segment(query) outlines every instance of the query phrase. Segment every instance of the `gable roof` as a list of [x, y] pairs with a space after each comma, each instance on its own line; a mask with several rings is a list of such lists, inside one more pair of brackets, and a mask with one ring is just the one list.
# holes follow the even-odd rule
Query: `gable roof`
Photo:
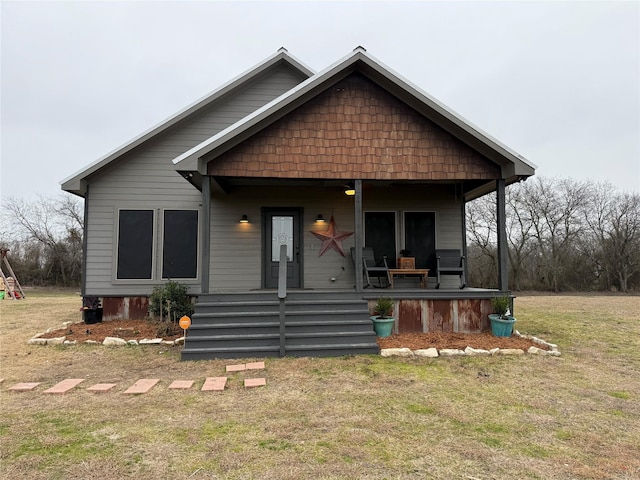
[[83, 197], [86, 190], [86, 178], [102, 169], [125, 154], [204, 108], [226, 95], [241, 87], [260, 75], [285, 63], [306, 78], [311, 76], [315, 73], [296, 58], [289, 54], [283, 46], [273, 55], [201, 98], [155, 126], [146, 131], [120, 147], [60, 182], [63, 190]]
[[208, 161], [222, 154], [282, 117], [342, 79], [357, 70], [445, 130], [500, 166], [503, 178], [513, 181], [535, 174], [535, 165], [451, 110], [417, 87], [391, 70], [366, 52], [365, 48], [357, 47], [353, 52], [329, 67], [313, 76], [264, 106], [174, 159], [175, 168], [184, 175], [195, 173], [205, 175]]

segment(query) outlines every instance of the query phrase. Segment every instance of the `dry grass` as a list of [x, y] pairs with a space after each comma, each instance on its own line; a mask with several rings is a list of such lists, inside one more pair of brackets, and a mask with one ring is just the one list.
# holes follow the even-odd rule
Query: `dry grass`
[[[83, 346], [63, 347], [29, 347], [25, 341], [36, 332], [79, 317], [79, 296], [34, 291], [25, 302], [0, 301], [1, 378], [6, 379], [0, 388], [1, 477], [33, 479], [106, 478], [280, 479], [327, 478], [627, 479], [640, 478], [640, 297], [608, 296], [524, 296], [516, 304], [519, 330], [558, 343], [563, 354], [559, 359], [539, 356], [429, 359], [386, 359], [375, 356], [267, 360], [267, 387], [245, 392], [241, 381], [248, 373], [233, 374], [224, 394], [205, 394], [198, 391], [206, 376], [221, 376], [228, 361], [179, 362], [178, 348], [149, 347], [113, 348]], [[42, 395], [42, 390], [65, 378], [86, 378], [85, 387], [98, 382], [118, 383], [115, 392], [92, 396], [82, 388], [63, 396]], [[130, 397], [121, 392], [140, 378], [161, 378], [161, 383], [147, 395]], [[7, 387], [20, 381], [43, 381], [37, 392], [9, 393]], [[176, 378], [197, 380], [193, 390], [171, 392], [165, 387]]]

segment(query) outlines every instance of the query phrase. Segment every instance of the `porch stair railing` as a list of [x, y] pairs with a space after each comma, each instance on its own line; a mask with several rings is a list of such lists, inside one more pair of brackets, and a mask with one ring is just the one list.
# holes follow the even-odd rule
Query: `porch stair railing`
[[[281, 351], [280, 339], [281, 335], [280, 299], [275, 291], [253, 291], [245, 292], [201, 295], [198, 300], [182, 354], [182, 360], [228, 358], [278, 357]], [[338, 356], [361, 353], [368, 354], [380, 353], [369, 316], [367, 301], [354, 292], [300, 290], [287, 291], [284, 301], [285, 315], [285, 351], [287, 356]]]
[[286, 353], [286, 311], [287, 283], [287, 245], [282, 244], [280, 248], [278, 284], [279, 312], [279, 353], [280, 357], [284, 357]]

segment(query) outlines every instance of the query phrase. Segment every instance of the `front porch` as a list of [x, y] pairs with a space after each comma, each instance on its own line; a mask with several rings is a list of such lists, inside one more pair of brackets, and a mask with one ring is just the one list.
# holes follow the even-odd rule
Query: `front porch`
[[490, 329], [487, 316], [491, 311], [490, 299], [497, 294], [497, 290], [467, 288], [463, 289], [444, 289], [387, 288], [383, 289], [367, 289], [362, 292], [337, 289], [294, 289], [288, 292], [283, 303], [283, 318], [277, 290], [258, 290], [200, 295], [182, 354], [182, 360], [217, 358], [237, 358], [291, 356], [335, 356], [355, 354], [377, 354], [379, 350], [370, 317], [371, 306], [379, 296], [387, 296], [394, 300], [395, 333], [424, 332], [445, 332], [478, 333]]

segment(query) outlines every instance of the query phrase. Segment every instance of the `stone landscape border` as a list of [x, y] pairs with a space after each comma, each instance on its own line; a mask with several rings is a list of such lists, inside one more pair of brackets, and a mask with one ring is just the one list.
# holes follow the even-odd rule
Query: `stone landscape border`
[[[381, 356], [386, 357], [425, 357], [429, 358], [461, 356], [518, 355], [524, 355], [525, 351], [521, 349], [504, 349], [496, 348], [489, 350], [481, 349], [477, 349], [467, 346], [464, 350], [458, 349], [439, 349], [433, 348], [412, 350], [408, 348], [393, 348], [381, 349]], [[535, 343], [544, 347], [549, 348], [549, 350], [531, 345], [526, 353], [530, 354], [554, 356], [560, 356], [560, 352], [557, 345], [553, 344], [534, 336], [523, 335], [514, 329], [514, 336], [530, 340]]]
[[[458, 349], [439, 349], [433, 348], [412, 350], [408, 348], [393, 348], [381, 349], [380, 354], [384, 357], [423, 357], [430, 358], [460, 356], [505, 355], [522, 355], [526, 352], [521, 349], [505, 349], [495, 348], [490, 350], [478, 349], [467, 346], [464, 350]], [[116, 337], [106, 337], [102, 343], [90, 339], [79, 343], [109, 346], [164, 345], [168, 346], [183, 345], [185, 341], [184, 336], [172, 341], [160, 338], [136, 340], [126, 340]], [[512, 335], [529, 340], [548, 349], [531, 346], [526, 353], [531, 354], [553, 356], [561, 356], [557, 345], [553, 344], [534, 336], [523, 335], [515, 329]], [[46, 332], [37, 334], [26, 342], [29, 344], [45, 346], [54, 345], [75, 345], [79, 342], [67, 340], [65, 336], [52, 338], [40, 338], [44, 335], [60, 328], [50, 328]], [[75, 323], [73, 322], [64, 322], [62, 328], [64, 329]]]
[[123, 346], [130, 345], [134, 346], [141, 345], [163, 345], [168, 346], [183, 345], [185, 341], [185, 337], [180, 337], [175, 340], [165, 340], [161, 338], [134, 340], [127, 340], [117, 337], [111, 337], [107, 336], [102, 343], [92, 340], [86, 340], [82, 342], [67, 340], [66, 336], [50, 338], [40, 338], [44, 335], [60, 329], [66, 329], [71, 325], [83, 323], [81, 322], [73, 322], [69, 321], [63, 323], [61, 328], [49, 328], [46, 332], [37, 334], [26, 342], [30, 345], [39, 345], [43, 346], [56, 345], [65, 345], [86, 344], [110, 346]]

